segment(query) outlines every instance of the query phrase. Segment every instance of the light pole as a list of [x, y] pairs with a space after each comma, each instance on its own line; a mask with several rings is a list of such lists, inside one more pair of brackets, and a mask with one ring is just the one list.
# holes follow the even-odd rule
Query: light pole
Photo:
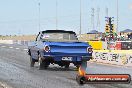
[[79, 34], [81, 34], [82, 24], [81, 25], [82, 17], [82, 1], [80, 0], [80, 29]]
[[119, 9], [118, 5], [119, 7], [118, 0], [117, 1], [117, 26], [116, 31], [118, 35], [118, 26], [119, 16], [119, 12], [118, 14], [119, 10]]
[[38, 0], [38, 19], [39, 17], [38, 21], [39, 31], [40, 33], [40, 1]]
[[58, 30], [58, 0], [56, 0], [56, 30]]

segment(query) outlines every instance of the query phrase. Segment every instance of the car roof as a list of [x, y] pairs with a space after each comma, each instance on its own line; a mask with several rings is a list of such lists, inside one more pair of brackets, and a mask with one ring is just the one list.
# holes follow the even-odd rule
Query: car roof
[[40, 32], [44, 33], [66, 33], [77, 34], [75, 32], [71, 31], [59, 30], [47, 30], [43, 31]]

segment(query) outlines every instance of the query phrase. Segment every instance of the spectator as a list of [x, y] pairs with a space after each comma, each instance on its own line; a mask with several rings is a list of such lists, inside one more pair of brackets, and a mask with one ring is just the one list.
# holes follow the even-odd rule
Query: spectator
[[132, 33], [128, 34], [126, 35], [128, 35], [128, 39], [132, 39]]

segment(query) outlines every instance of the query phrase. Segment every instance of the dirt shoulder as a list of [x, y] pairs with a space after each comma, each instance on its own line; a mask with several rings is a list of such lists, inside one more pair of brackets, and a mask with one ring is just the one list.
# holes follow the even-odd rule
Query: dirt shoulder
[[6, 84], [2, 82], [0, 82], [0, 88], [13, 88], [11, 87]]

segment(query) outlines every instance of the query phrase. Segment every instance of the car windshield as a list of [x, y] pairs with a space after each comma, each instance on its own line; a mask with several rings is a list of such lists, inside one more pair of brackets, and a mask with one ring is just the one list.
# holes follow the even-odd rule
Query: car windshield
[[59, 40], [64, 41], [62, 40], [66, 41], [64, 40], [73, 41], [71, 40], [75, 41], [73, 40], [77, 41], [78, 40], [75, 34], [67, 33], [43, 33], [42, 37], [40, 37], [44, 40]]

